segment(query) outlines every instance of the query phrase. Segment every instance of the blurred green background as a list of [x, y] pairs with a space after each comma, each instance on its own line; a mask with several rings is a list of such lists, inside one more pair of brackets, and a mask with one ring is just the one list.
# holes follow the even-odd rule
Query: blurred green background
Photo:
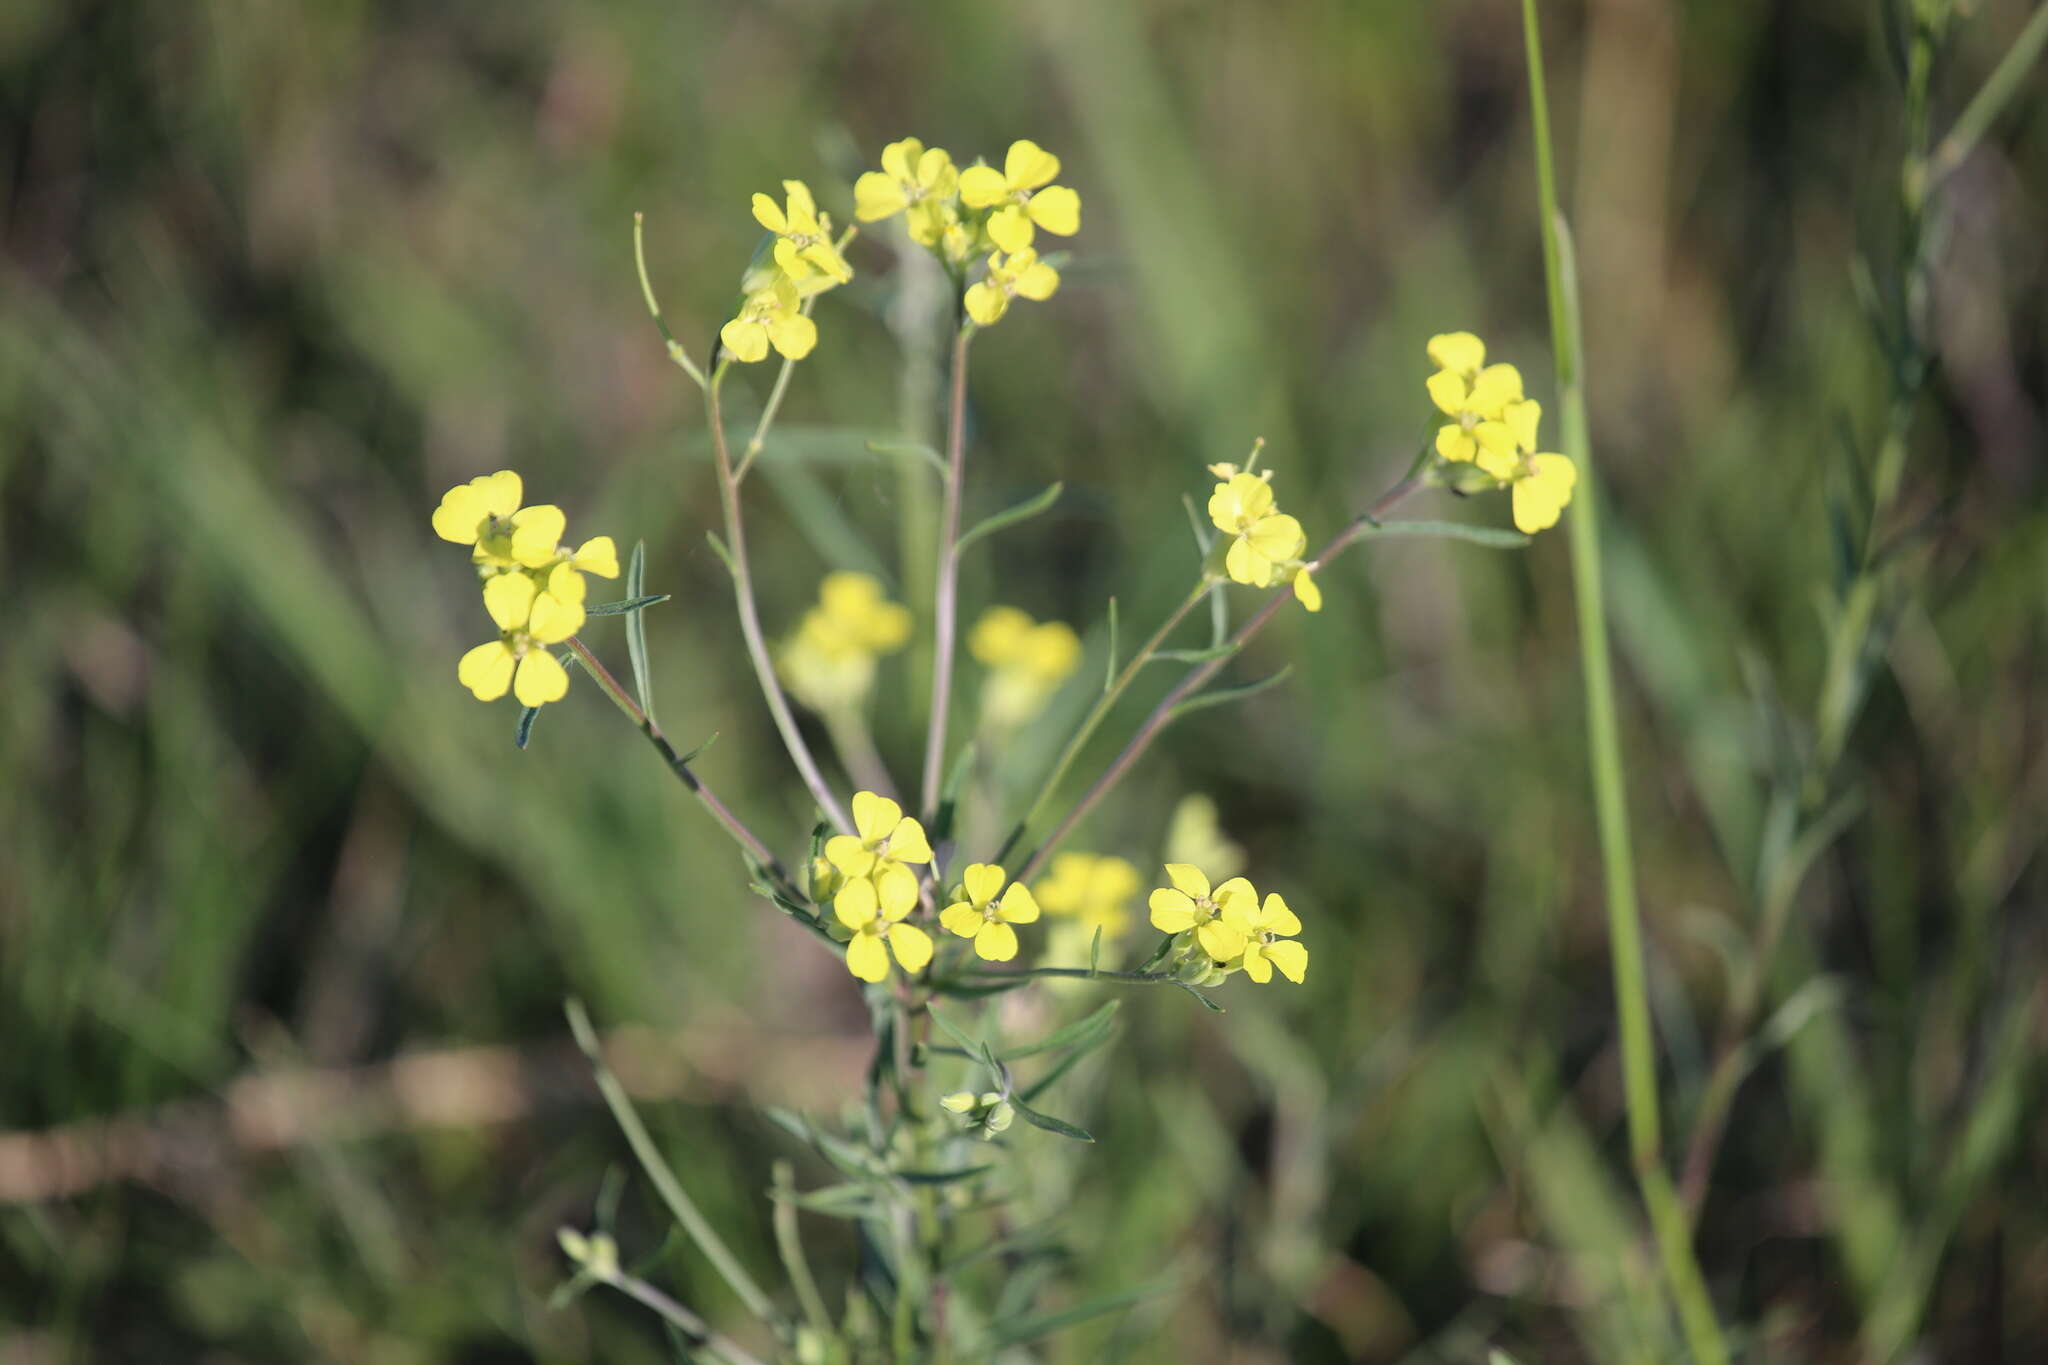
[[[660, 718], [748, 819], [790, 845], [809, 818], [750, 679], [708, 529], [718, 518], [697, 393], [665, 361], [634, 282], [630, 221], [644, 209], [654, 284], [701, 359], [756, 239], [747, 196], [799, 176], [844, 217], [852, 178], [901, 135], [995, 158], [1019, 135], [1059, 152], [1085, 211], [1066, 287], [976, 343], [972, 517], [1067, 479], [1060, 508], [976, 555], [964, 594], [1075, 623], [1099, 661], [1106, 599], [1142, 625], [1177, 601], [1192, 562], [1179, 497], [1258, 436], [1315, 541], [1397, 476], [1425, 425], [1423, 339], [1471, 327], [1552, 398], [1519, 23], [1512, 5], [1054, 0], [1027, 6], [627, 0], [606, 4], [15, 0], [0, 9], [0, 687], [0, 1361], [654, 1361], [669, 1349], [639, 1309], [594, 1297], [551, 1312], [558, 1223], [584, 1224], [623, 1148], [566, 1042], [560, 1001], [577, 993], [616, 1034], [674, 1163], [745, 1257], [770, 1276], [768, 1161], [800, 1155], [757, 1107], [833, 1103], [857, 1087], [866, 1027], [852, 983], [746, 891], [730, 847], [584, 679], [516, 752], [511, 705], [478, 706], [453, 678], [483, 619], [462, 557], [426, 525], [446, 486], [509, 464], [583, 534], [647, 541]], [[1153, 865], [1179, 795], [1209, 793], [1256, 877], [1301, 907], [1315, 959], [1305, 988], [1229, 986], [1225, 1017], [1146, 991], [1065, 1104], [1103, 1139], [1083, 1155], [1023, 1136], [1033, 1207], [1069, 1229], [1068, 1283], [1110, 1290], [1180, 1275], [1173, 1295], [1060, 1337], [1048, 1360], [1282, 1361], [1674, 1358], [1628, 1180], [1566, 544], [1560, 532], [1519, 553], [1416, 540], [1365, 547], [1326, 574], [1327, 611], [1268, 631], [1233, 676], [1296, 665], [1285, 686], [1176, 728], [1075, 844]], [[2047, 149], [2038, 75], [1942, 193], [1920, 317], [1939, 364], [1914, 415], [1895, 525], [1909, 549], [1862, 710], [1821, 796], [1860, 802], [1798, 888], [1697, 1242], [1718, 1306], [1748, 1360], [2030, 1360], [2048, 1354], [2048, 1198], [2039, 1053], [2048, 790]], [[1882, 296], [1897, 233], [1902, 101], [1873, 5], [1594, 2], [1551, 7], [1552, 101], [1585, 290], [1594, 444], [1611, 501], [1609, 577], [1671, 1160], [1688, 1136], [1772, 848], [1818, 712], [1839, 515], [1886, 424], [1893, 383], [1855, 282], [1864, 257]], [[895, 568], [905, 483], [861, 441], [929, 429], [925, 371], [886, 232], [864, 236], [749, 494], [765, 615], [787, 631], [831, 566]], [[728, 1323], [737, 1307], [633, 1180], [618, 1214], [627, 1252], [685, 1301]], [[2015, 38], [2029, 6], [1981, 0], [1932, 74], [1939, 132]], [[919, 759], [901, 660], [886, 666], [880, 739], [900, 777]], [[1432, 495], [1410, 513], [1504, 525], [1505, 501]], [[834, 1296], [854, 1253], [836, 1224], [805, 1225]], [[1105, 731], [1101, 759], [1169, 680], [1163, 669]], [[740, 417], [766, 392], [766, 367], [727, 386]], [[587, 633], [621, 667], [618, 625]]]

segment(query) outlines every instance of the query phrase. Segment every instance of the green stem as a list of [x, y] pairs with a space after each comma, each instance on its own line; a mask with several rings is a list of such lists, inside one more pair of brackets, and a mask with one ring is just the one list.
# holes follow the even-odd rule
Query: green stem
[[786, 1326], [769, 1298], [741, 1264], [691, 1200], [660, 1153], [619, 1081], [604, 1061], [601, 1044], [581, 1001], [571, 998], [564, 1007], [577, 1045], [591, 1062], [599, 1090], [639, 1162], [674, 1217], [748, 1309], [764, 1323], [781, 1332]]
[[1571, 516], [1570, 542], [1584, 681], [1588, 744], [1605, 887], [1630, 1150], [1666, 1281], [1692, 1356], [1702, 1365], [1725, 1365], [1729, 1355], [1691, 1245], [1689, 1231], [1663, 1163], [1654, 1052], [1604, 598], [1599, 530], [1600, 500], [1590, 453], [1575, 272], [1557, 201], [1539, 25], [1534, 0], [1522, 1], [1546, 282], [1561, 413], [1562, 451], [1578, 469], [1578, 490]]
[[707, 418], [715, 455], [735, 598], [745, 644], [772, 718], [789, 755], [818, 806], [842, 833], [853, 828], [844, 808], [831, 791], [791, 711], [763, 636], [751, 575], [739, 489], [724, 430], [719, 392], [726, 368], [723, 364], [707, 388]]
[[[1229, 638], [1230, 649], [1192, 668], [1149, 713], [1131, 740], [1027, 859], [1015, 880], [1027, 882], [1093, 807], [1114, 788], [1170, 722], [1179, 704], [1206, 684], [1295, 597], [1291, 581], [1279, 589]], [[1364, 512], [1358, 515], [1309, 561], [1319, 568], [1327, 565], [1357, 540], [1378, 526], [1380, 518], [1420, 485], [1417, 470], [1413, 469]]]
[[672, 1325], [690, 1345], [704, 1351], [730, 1365], [764, 1365], [761, 1361], [729, 1338], [711, 1330], [704, 1320], [667, 1294], [644, 1280], [619, 1271], [602, 1281], [652, 1310]]
[[752, 832], [694, 772], [656, 724], [580, 638], [572, 637], [567, 643], [587, 671], [616, 706], [648, 739], [679, 779], [736, 841], [785, 885], [789, 884], [788, 874], [771, 850]]
[[818, 1288], [802, 1244], [798, 1208], [794, 1200], [796, 1190], [792, 1164], [786, 1160], [777, 1160], [772, 1166], [773, 1198], [772, 1220], [778, 1248], [794, 1292], [811, 1328], [829, 1343], [836, 1335], [831, 1317]]
[[1010, 832], [993, 860], [1000, 865], [1021, 842], [1031, 824], [1039, 815], [1090, 738], [1143, 667], [1162, 646], [1172, 631], [1209, 593], [1212, 585], [1204, 578], [1132, 657], [1095, 702], [1041, 784], [1032, 802]]
[[970, 323], [961, 325], [952, 352], [946, 461], [947, 473], [941, 531], [935, 564], [933, 641], [934, 647], [930, 710], [920, 808], [927, 821], [935, 816], [942, 785], [957, 632], [958, 543], [964, 478], [965, 409], [968, 347], [975, 329]]
[[2026, 76], [2048, 46], [2048, 2], [2038, 7], [1976, 96], [1962, 112], [1930, 158], [1926, 177], [1928, 190], [1962, 164], [2019, 91]]
[[636, 211], [634, 217], [634, 249], [637, 273], [644, 300], [652, 318], [664, 339], [670, 357], [701, 389], [707, 386], [706, 378], [668, 327], [651, 285], [646, 266], [644, 247], [644, 214]]

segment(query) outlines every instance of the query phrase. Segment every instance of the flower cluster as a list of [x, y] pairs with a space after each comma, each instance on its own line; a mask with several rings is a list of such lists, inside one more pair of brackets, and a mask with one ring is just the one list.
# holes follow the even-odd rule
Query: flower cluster
[[818, 600], [779, 651], [778, 666], [793, 695], [818, 712], [840, 711], [864, 701], [872, 686], [879, 657], [901, 650], [909, 639], [913, 624], [909, 609], [886, 598], [881, 582], [868, 574], [836, 570], [821, 582]]
[[1000, 1092], [984, 1092], [979, 1095], [968, 1091], [948, 1093], [938, 1101], [944, 1109], [961, 1117], [971, 1130], [984, 1140], [991, 1140], [1011, 1126], [1014, 1119], [1014, 1108]]
[[984, 327], [1001, 320], [1014, 298], [1042, 301], [1052, 296], [1061, 282], [1055, 267], [1041, 259], [1034, 245], [1038, 230], [1067, 237], [1079, 231], [1080, 197], [1073, 189], [1052, 183], [1060, 172], [1060, 159], [1027, 139], [1011, 143], [1001, 170], [981, 163], [958, 170], [947, 152], [911, 137], [888, 145], [881, 155], [881, 170], [864, 173], [855, 184], [856, 218], [866, 223], [903, 215], [911, 240], [936, 252], [957, 273], [977, 259], [984, 260], [984, 275], [965, 290], [964, 305], [971, 320]]
[[1438, 370], [1425, 381], [1430, 397], [1445, 418], [1436, 435], [1435, 450], [1447, 462], [1473, 465], [1500, 486], [1511, 487], [1513, 517], [1517, 528], [1527, 535], [1554, 526], [1571, 499], [1577, 476], [1573, 463], [1565, 455], [1537, 452], [1541, 406], [1524, 395], [1521, 376], [1513, 364], [1486, 364], [1484, 341], [1467, 331], [1432, 336], [1425, 349]]
[[620, 573], [616, 548], [610, 536], [593, 537], [572, 550], [563, 542], [567, 519], [559, 507], [545, 504], [522, 507], [523, 483], [517, 472], [502, 470], [447, 490], [432, 517], [432, 527], [443, 539], [470, 547], [486, 610], [498, 628], [498, 637], [465, 653], [458, 666], [458, 678], [480, 701], [494, 701], [510, 690], [524, 706], [535, 707], [561, 699], [568, 687], [567, 672], [547, 648], [575, 636], [585, 620], [586, 573], [614, 579]]
[[1206, 507], [1212, 523], [1228, 537], [1222, 567], [1233, 582], [1266, 589], [1290, 581], [1298, 600], [1310, 613], [1321, 610], [1322, 596], [1310, 573], [1315, 566], [1302, 560], [1307, 544], [1304, 530], [1297, 518], [1279, 511], [1271, 486], [1271, 470], [1260, 472], [1226, 463], [1209, 466], [1218, 479]]
[[853, 796], [852, 811], [856, 833], [833, 836], [824, 843], [822, 865], [813, 869], [813, 893], [821, 905], [829, 897], [837, 922], [849, 936], [846, 960], [850, 973], [873, 984], [889, 977], [891, 954], [905, 972], [915, 975], [928, 964], [934, 949], [926, 931], [905, 921], [919, 902], [918, 875], [911, 868], [931, 863], [934, 854], [919, 820], [904, 814], [898, 802], [866, 790]]
[[785, 180], [783, 203], [762, 192], [753, 196], [752, 211], [757, 222], [775, 236], [770, 265], [749, 273], [743, 285], [744, 297], [736, 316], [722, 327], [719, 339], [736, 360], [751, 363], [765, 359], [771, 348], [789, 360], [801, 360], [816, 346], [818, 331], [805, 309], [809, 298], [851, 280], [854, 275], [834, 239], [831, 217], [818, 209], [811, 191], [803, 181]]
[[1035, 718], [1080, 663], [1081, 643], [1072, 628], [1061, 622], [1039, 622], [1015, 607], [998, 606], [987, 609], [968, 633], [968, 651], [988, 672], [980, 697], [984, 722], [997, 730], [1012, 730]]
[[1267, 983], [1276, 967], [1289, 980], [1299, 984], [1305, 977], [1308, 950], [1293, 937], [1301, 932], [1301, 923], [1278, 893], [1269, 893], [1261, 903], [1250, 881], [1238, 876], [1212, 888], [1209, 879], [1192, 864], [1170, 863], [1164, 868], [1170, 885], [1153, 890], [1148, 901], [1152, 926], [1177, 938], [1178, 972], [1193, 984], [1215, 984], [1240, 969], [1255, 982]]

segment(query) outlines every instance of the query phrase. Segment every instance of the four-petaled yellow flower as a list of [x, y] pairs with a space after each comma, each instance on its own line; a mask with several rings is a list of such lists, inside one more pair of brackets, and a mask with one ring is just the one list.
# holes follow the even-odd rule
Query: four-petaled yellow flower
[[1035, 226], [1058, 235], [1072, 235], [1079, 230], [1080, 199], [1071, 188], [1048, 184], [1059, 174], [1060, 160], [1030, 140], [1017, 140], [1009, 148], [1002, 171], [980, 164], [959, 173], [959, 189], [962, 200], [973, 209], [996, 209], [987, 222], [987, 234], [1003, 252], [1020, 253], [1033, 243]]
[[784, 179], [785, 206], [778, 206], [768, 194], [756, 193], [751, 203], [755, 220], [779, 238], [774, 248], [774, 260], [792, 281], [801, 281], [816, 272], [840, 284], [852, 279], [852, 271], [832, 240], [830, 218], [818, 211], [810, 189], [801, 181]]
[[1233, 581], [1255, 587], [1271, 587], [1281, 578], [1283, 570], [1292, 569], [1304, 605], [1315, 611], [1322, 602], [1311, 580], [1305, 585], [1298, 580], [1306, 578], [1298, 559], [1306, 547], [1306, 535], [1297, 519], [1277, 511], [1270, 484], [1260, 475], [1242, 471], [1217, 484], [1207, 506], [1212, 522], [1232, 539], [1224, 564]]
[[1269, 893], [1258, 910], [1250, 916], [1246, 924], [1247, 942], [1238, 965], [1254, 981], [1262, 984], [1269, 981], [1275, 966], [1289, 980], [1299, 985], [1304, 979], [1308, 956], [1307, 949], [1293, 938], [1301, 932], [1301, 923], [1278, 893]]
[[509, 521], [520, 507], [523, 490], [522, 480], [515, 471], [503, 470], [476, 478], [446, 491], [432, 518], [433, 529], [441, 538], [459, 544], [481, 547], [485, 541], [509, 535]]
[[871, 895], [880, 905], [884, 917], [900, 921], [915, 905], [918, 898], [916, 875], [910, 866], [930, 863], [933, 853], [919, 820], [905, 815], [897, 801], [866, 791], [855, 794], [851, 805], [857, 833], [836, 835], [826, 841], [823, 851], [825, 858], [847, 880], [835, 897], [835, 911], [844, 898], [851, 896], [856, 907]]
[[833, 898], [834, 915], [853, 935], [847, 945], [846, 964], [851, 974], [869, 983], [879, 983], [889, 976], [891, 954], [906, 972], [914, 975], [928, 965], [933, 953], [933, 942], [923, 929], [903, 921], [916, 902], [914, 883], [909, 901], [888, 902], [878, 893], [876, 881], [862, 875], [849, 879]]
[[815, 348], [818, 332], [815, 322], [803, 313], [797, 285], [788, 276], [778, 276], [767, 286], [747, 296], [737, 316], [725, 324], [719, 334], [726, 349], [741, 362], [754, 363], [765, 359], [771, 347], [789, 360], [801, 360]]
[[1481, 449], [1474, 431], [1483, 422], [1499, 420], [1507, 407], [1523, 399], [1522, 380], [1518, 370], [1510, 364], [1484, 365], [1485, 349], [1482, 340], [1467, 331], [1433, 336], [1426, 345], [1427, 354], [1441, 368], [1426, 381], [1428, 392], [1439, 409], [1452, 420], [1437, 431], [1436, 450], [1446, 460], [1470, 463]]
[[1005, 869], [991, 864], [971, 864], [965, 869], [958, 899], [939, 915], [942, 927], [959, 937], [973, 939], [975, 954], [987, 961], [1008, 961], [1016, 956], [1019, 944], [1013, 925], [1031, 923], [1040, 917], [1040, 908], [1029, 888], [1022, 883], [1013, 883], [1004, 891]]
[[1061, 279], [1054, 268], [1038, 259], [1036, 252], [1027, 247], [1009, 255], [991, 254], [986, 277], [968, 288], [964, 300], [967, 313], [978, 325], [989, 326], [1004, 317], [1012, 298], [1019, 297], [1043, 302], [1056, 292]]
[[1164, 867], [1172, 886], [1155, 889], [1149, 897], [1150, 923], [1164, 933], [1178, 934], [1193, 930], [1197, 942], [1208, 956], [1221, 964], [1241, 955], [1247, 947], [1250, 922], [1257, 911], [1256, 893], [1247, 879], [1235, 877], [1212, 890], [1208, 878], [1191, 864], [1170, 863]]
[[910, 239], [928, 248], [939, 244], [948, 225], [944, 202], [957, 192], [958, 176], [949, 154], [939, 147], [925, 148], [919, 139], [907, 138], [888, 145], [881, 154], [881, 172], [865, 172], [855, 183], [856, 217], [863, 222], [879, 221], [904, 211]]
[[[533, 708], [561, 699], [568, 687], [567, 672], [545, 646], [568, 639], [582, 626], [581, 580], [566, 563], [550, 573], [549, 591], [540, 591], [532, 577], [523, 573], [506, 573], [490, 579], [483, 587], [484, 606], [501, 630], [500, 638], [467, 651], [458, 664], [458, 679], [481, 701], [495, 701], [511, 689], [521, 704]], [[553, 589], [558, 578], [574, 600], [557, 597]]]

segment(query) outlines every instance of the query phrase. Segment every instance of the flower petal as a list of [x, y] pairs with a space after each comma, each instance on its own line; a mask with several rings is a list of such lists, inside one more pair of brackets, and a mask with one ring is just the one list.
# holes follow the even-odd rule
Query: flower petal
[[1238, 956], [1246, 950], [1247, 938], [1243, 930], [1220, 918], [1204, 922], [1196, 929], [1196, 940], [1212, 959], [1221, 962]]
[[886, 979], [889, 973], [889, 955], [880, 936], [862, 933], [850, 941], [847, 947], [846, 961], [849, 972], [854, 976], [870, 983], [878, 983]]
[[970, 208], [987, 208], [1009, 199], [1009, 187], [1002, 174], [990, 166], [978, 165], [961, 170], [959, 178], [959, 191], [963, 202]]
[[996, 864], [970, 864], [963, 873], [962, 882], [969, 902], [978, 907], [987, 907], [1002, 890], [1006, 877], [1005, 870]]
[[865, 877], [870, 873], [878, 860], [877, 855], [863, 844], [862, 840], [852, 835], [834, 835], [827, 839], [823, 851], [826, 860], [841, 872], [852, 877]]
[[1296, 559], [1306, 549], [1306, 537], [1300, 522], [1289, 514], [1276, 514], [1261, 518], [1249, 528], [1245, 538], [1260, 555], [1274, 561], [1286, 561]]
[[1251, 883], [1243, 877], [1233, 877], [1217, 887], [1212, 898], [1221, 916], [1241, 925], [1249, 926], [1257, 912], [1258, 905], [1257, 894]]
[[458, 680], [481, 701], [493, 701], [503, 696], [510, 688], [517, 660], [513, 650], [501, 640], [493, 640], [470, 650], [463, 655], [458, 665]]
[[1240, 965], [1248, 977], [1257, 983], [1264, 984], [1270, 981], [1272, 973], [1272, 965], [1266, 956], [1264, 945], [1255, 942], [1247, 945], [1244, 950]]
[[1432, 374], [1424, 381], [1433, 403], [1446, 415], [1455, 416], [1466, 408], [1468, 388], [1464, 380], [1459, 374], [1444, 370]]
[[1016, 253], [1029, 249], [1034, 239], [1034, 229], [1032, 221], [1018, 205], [1011, 204], [997, 210], [988, 220], [987, 229], [990, 239], [1005, 253]]
[[949, 932], [962, 938], [973, 938], [986, 921], [984, 913], [965, 901], [952, 904], [940, 913], [939, 920], [942, 927]]
[[1031, 190], [1047, 184], [1057, 176], [1060, 168], [1060, 160], [1028, 139], [1020, 139], [1011, 144], [1005, 159], [1004, 178], [1012, 190]]
[[1254, 923], [1261, 931], [1289, 938], [1299, 934], [1302, 927], [1299, 919], [1278, 893], [1268, 893]]
[[523, 573], [511, 572], [495, 576], [485, 583], [482, 592], [484, 607], [502, 631], [518, 630], [526, 626], [538, 590], [532, 578]]
[[752, 196], [752, 212], [757, 221], [770, 232], [782, 234], [789, 230], [789, 223], [780, 206], [767, 194], [758, 192]]
[[815, 348], [819, 332], [811, 317], [799, 313], [771, 319], [767, 326], [767, 335], [775, 350], [789, 360], [803, 360]]
[[864, 877], [855, 877], [847, 882], [833, 898], [833, 910], [837, 919], [849, 929], [858, 930], [878, 916], [879, 908], [876, 890], [872, 882]]
[[1205, 874], [1196, 866], [1186, 863], [1166, 863], [1164, 869], [1172, 886], [1191, 899], [1207, 898], [1210, 894], [1211, 884]]
[[1041, 912], [1040, 907], [1028, 887], [1022, 883], [1012, 885], [1002, 898], [999, 912], [1002, 919], [1010, 924], [1023, 924], [1038, 921]]
[[878, 866], [873, 875], [883, 917], [892, 920], [902, 920], [915, 908], [918, 900], [917, 876], [901, 863], [885, 859]]
[[1468, 410], [1487, 416], [1495, 416], [1510, 404], [1521, 401], [1523, 397], [1522, 379], [1517, 368], [1510, 364], [1496, 364], [1483, 368], [1474, 380], [1466, 405]]
[[1474, 373], [1484, 365], [1485, 348], [1482, 340], [1471, 332], [1454, 332], [1432, 336], [1426, 344], [1426, 351], [1432, 361], [1444, 370], [1460, 373]]
[[1435, 449], [1440, 456], [1450, 462], [1469, 462], [1474, 460], [1479, 448], [1472, 434], [1457, 424], [1451, 423], [1438, 428], [1435, 440]]
[[1019, 943], [1016, 933], [1008, 924], [998, 921], [985, 922], [976, 935], [974, 941], [974, 952], [982, 959], [992, 961], [1009, 961], [1018, 954]]
[[1007, 309], [1008, 299], [1001, 289], [984, 280], [968, 287], [965, 296], [965, 309], [971, 319], [979, 325], [988, 326], [1000, 320]]
[[598, 536], [584, 542], [574, 553], [575, 567], [583, 572], [607, 578], [618, 578], [620, 571], [616, 545], [610, 536]]
[[523, 706], [535, 707], [561, 700], [568, 688], [568, 674], [559, 661], [546, 648], [530, 648], [519, 664], [514, 683], [514, 694]]
[[580, 603], [563, 602], [551, 593], [543, 593], [534, 598], [527, 629], [534, 639], [545, 644], [559, 643], [568, 639], [580, 630], [585, 620], [585, 611]]
[[1296, 572], [1292, 581], [1293, 590], [1297, 599], [1307, 611], [1313, 613], [1321, 611], [1323, 603], [1322, 591], [1313, 580], [1308, 569], [1304, 568]]
[[909, 202], [900, 180], [891, 174], [870, 171], [862, 174], [855, 183], [855, 216], [859, 221], [870, 222], [885, 219], [905, 209]]
[[1282, 940], [1263, 945], [1263, 954], [1292, 982], [1299, 984], [1304, 981], [1309, 951], [1300, 943], [1290, 940]]
[[888, 857], [894, 861], [911, 864], [927, 864], [932, 861], [933, 853], [921, 823], [913, 817], [904, 817], [888, 835]]
[[485, 496], [474, 483], [453, 487], [445, 493], [432, 518], [432, 528], [441, 538], [459, 544], [472, 545], [480, 538], [484, 520], [489, 514]]
[[543, 504], [524, 508], [513, 514], [512, 557], [525, 567], [540, 567], [554, 558], [566, 526], [566, 516], [558, 506]]
[[742, 363], [757, 363], [766, 357], [769, 347], [768, 329], [758, 321], [736, 317], [721, 328], [720, 339], [725, 349]]
[[888, 942], [898, 961], [906, 972], [914, 974], [922, 970], [931, 960], [934, 950], [931, 938], [923, 929], [911, 924], [899, 923], [892, 926], [887, 933]]
[[1026, 268], [1017, 277], [1013, 288], [1019, 296], [1035, 301], [1043, 301], [1052, 297], [1059, 287], [1060, 277], [1054, 268], [1040, 260]]
[[1032, 196], [1027, 206], [1029, 216], [1039, 227], [1057, 235], [1067, 236], [1075, 234], [1079, 230], [1080, 199], [1076, 191], [1064, 186], [1048, 186]]
[[1533, 534], [1556, 524], [1564, 507], [1570, 503], [1577, 477], [1575, 467], [1568, 458], [1557, 454], [1537, 454], [1529, 458], [1530, 474], [1513, 485], [1513, 512], [1517, 527], [1526, 534]]
[[924, 149], [921, 140], [913, 137], [899, 140], [886, 145], [880, 157], [880, 163], [887, 176], [898, 181], [906, 181], [913, 178], [915, 165]]
[[894, 800], [870, 791], [855, 793], [851, 806], [857, 833], [863, 843], [872, 846], [888, 836], [902, 818], [902, 807]]
[[1159, 888], [1152, 891], [1148, 900], [1151, 924], [1162, 932], [1170, 934], [1184, 932], [1194, 926], [1196, 908], [1193, 900], [1181, 891], [1169, 888]]

